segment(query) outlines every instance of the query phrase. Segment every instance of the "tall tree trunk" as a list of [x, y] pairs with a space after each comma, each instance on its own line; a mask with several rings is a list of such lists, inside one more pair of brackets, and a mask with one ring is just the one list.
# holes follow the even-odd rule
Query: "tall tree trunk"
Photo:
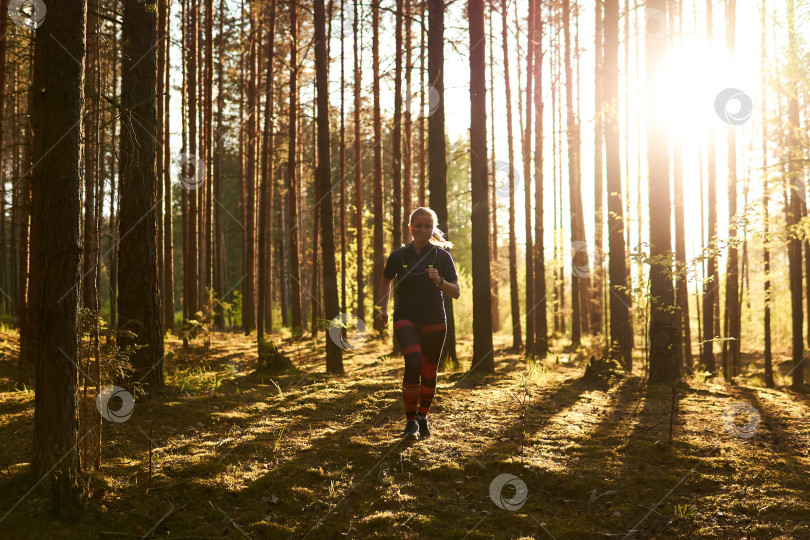
[[[262, 157], [259, 209], [259, 248], [257, 335], [260, 339], [263, 335], [266, 310], [266, 304], [272, 297], [270, 289], [272, 282], [270, 278], [272, 271], [271, 261], [268, 255], [269, 244], [268, 239], [272, 237], [272, 179], [271, 174], [274, 168], [273, 109], [273, 68], [274, 58], [276, 1], [272, 0], [267, 8], [268, 34], [266, 54], [267, 62], [265, 89], [265, 108], [261, 159]], [[272, 332], [272, 320], [268, 317], [267, 324], [268, 332]]]
[[604, 128], [606, 175], [606, 185], [608, 196], [608, 225], [609, 258], [608, 265], [610, 294], [609, 295], [610, 323], [610, 357], [620, 360], [628, 373], [632, 371], [632, 330], [629, 319], [629, 296], [627, 286], [627, 267], [625, 262], [624, 211], [621, 193], [620, 137], [617, 111], [619, 110], [618, 21], [618, 0], [605, 0], [604, 9], [604, 105], [612, 113], [605, 116]]
[[538, 1], [535, 8], [534, 40], [535, 44], [534, 52], [535, 58], [533, 66], [534, 70], [535, 144], [534, 172], [535, 180], [535, 231], [534, 254], [535, 285], [534, 290], [536, 299], [533, 305], [535, 320], [535, 353], [541, 357], [545, 357], [548, 351], [548, 338], [546, 293], [544, 253], [544, 210], [543, 165], [543, 112], [542, 89], [542, 3]]
[[571, 226], [572, 282], [571, 292], [572, 296], [572, 345], [579, 346], [581, 342], [582, 320], [587, 320], [587, 314], [583, 313], [583, 308], [586, 304], [587, 290], [585, 279], [589, 272], [588, 265], [587, 245], [584, 234], [584, 217], [582, 213], [581, 188], [579, 180], [577, 163], [579, 159], [579, 127], [574, 114], [574, 106], [573, 95], [574, 83], [571, 64], [571, 42], [570, 0], [563, 0], [563, 18], [564, 32], [567, 129], [568, 151], [568, 177], [570, 201]]
[[426, 206], [427, 188], [427, 153], [425, 149], [426, 142], [425, 113], [425, 104], [426, 94], [428, 89], [425, 84], [425, 76], [427, 72], [425, 64], [425, 59], [427, 28], [425, 15], [427, 7], [427, 1], [423, 0], [419, 2], [420, 6], [420, 107], [419, 120], [420, 142], [419, 159], [420, 165], [419, 178], [419, 206]]
[[[217, 203], [213, 209], [214, 258], [213, 265], [213, 285], [218, 299], [225, 301], [219, 296], [225, 293], [225, 257], [224, 234], [222, 220], [222, 155], [223, 151], [222, 142], [224, 135], [222, 122], [223, 118], [224, 102], [224, 83], [223, 62], [217, 62], [217, 94], [216, 135], [213, 176], [212, 181], [214, 185], [214, 197]], [[220, 13], [218, 33], [218, 53], [221, 59], [225, 54], [225, 34], [224, 29], [225, 9], [224, 0], [220, 0], [219, 9]], [[214, 319], [215, 326], [219, 331], [224, 330], [225, 325], [222, 301], [218, 301], [215, 306]], [[268, 327], [272, 327], [272, 322], [268, 320]]]
[[671, 270], [671, 212], [668, 143], [667, 138], [667, 125], [663, 113], [666, 109], [655, 83], [661, 75], [666, 49], [666, 41], [662, 36], [666, 34], [666, 0], [649, 0], [644, 10], [649, 24], [658, 24], [657, 29], [647, 33], [646, 45], [647, 119], [647, 142], [649, 215], [655, 217], [649, 220], [650, 255], [652, 262], [650, 266], [650, 294], [651, 298], [650, 315], [650, 383], [672, 382], [680, 378], [679, 349], [680, 339], [673, 324], [674, 318], [671, 309], [675, 301]]
[[413, 170], [412, 166], [413, 160], [412, 119], [412, 74], [413, 70], [412, 51], [412, 32], [411, 28], [412, 14], [412, 0], [405, 0], [403, 14], [405, 49], [405, 93], [406, 101], [403, 121], [404, 125], [404, 136], [402, 147], [403, 179], [404, 177], [402, 198], [403, 202], [402, 225], [402, 243], [408, 242], [408, 222], [413, 209]]
[[[322, 228], [321, 243], [323, 259], [324, 289], [325, 293], [324, 304], [324, 316], [328, 321], [338, 316], [337, 282], [333, 228], [332, 187], [330, 157], [327, 63], [324, 26], [325, 26], [323, 0], [315, 0], [314, 10], [316, 82], [317, 93], [318, 157], [316, 172], [316, 190]], [[326, 368], [328, 373], [343, 374], [342, 350], [333, 339], [326, 339]]]
[[603, 24], [602, 20], [603, 0], [595, 0], [595, 85], [594, 154], [594, 250], [593, 254], [592, 313], [592, 328], [598, 333], [602, 325], [602, 294], [603, 272], [602, 261], [604, 216], [603, 215], [603, 169], [604, 164], [603, 156], [604, 86], [603, 76]]
[[492, 339], [491, 298], [488, 288], [490, 281], [488, 224], [489, 214], [487, 193], [486, 97], [485, 50], [482, 44], [485, 38], [483, 0], [468, 0], [468, 7], [470, 42], [470, 91], [471, 113], [470, 139], [471, 143], [471, 186], [472, 210], [471, 214], [472, 236], [473, 320], [473, 351], [470, 372], [494, 373], [494, 352]]
[[[680, 363], [687, 367], [691, 373], [693, 365], [691, 346], [691, 333], [689, 312], [688, 291], [685, 239], [685, 209], [683, 175], [682, 134], [679, 130], [672, 131], [673, 156], [674, 210], [676, 257], [676, 270], [675, 279], [677, 312], [675, 318], [675, 330], [682, 337]], [[680, 4], [678, 4], [678, 31], [675, 33], [674, 15], [670, 18], [671, 46], [679, 51], [683, 26], [683, 19]]]
[[[428, 45], [428, 84], [436, 91], [437, 103], [429, 103], [432, 113], [429, 117], [429, 206], [436, 212], [438, 219], [437, 226], [450, 237], [450, 226], [448, 222], [447, 199], [447, 176], [444, 97], [444, 4], [442, 0], [428, 0], [429, 22]], [[456, 351], [455, 330], [452, 299], [444, 294], [444, 306], [446, 317], [447, 331], [439, 369], [443, 370], [459, 367]], [[488, 213], [486, 182], [486, 165], [484, 165], [484, 176], [482, 181], [484, 188], [484, 211]], [[488, 261], [489, 249], [487, 242], [485, 254]], [[483, 233], [488, 237], [488, 224]], [[487, 309], [491, 309], [488, 302]], [[483, 70], [480, 76], [484, 77]], [[483, 21], [481, 31], [483, 32]]]
[[[517, 278], [517, 255], [515, 190], [514, 147], [512, 128], [512, 113], [511, 88], [508, 49], [507, 19], [508, 13], [506, 0], [501, 0], [502, 27], [501, 31], [506, 105], [506, 122], [508, 157], [509, 220], [509, 270], [511, 307], [513, 328], [517, 328], [517, 332], [513, 331], [513, 348], [517, 349], [521, 346], [520, 323], [519, 288]], [[529, 334], [529, 329], [527, 324], [527, 345], [526, 354], [532, 357], [535, 353], [533, 335]], [[527, 317], [533, 317], [533, 299], [526, 305]], [[528, 247], [525, 255], [527, 259], [532, 258], [532, 251]], [[533, 274], [527, 273], [526, 279], [527, 283], [533, 279]], [[525, 180], [527, 185], [531, 184], [529, 175]], [[527, 234], [527, 246], [531, 240], [531, 236]], [[527, 219], [530, 223], [531, 218], [527, 215]]]
[[760, 67], [761, 81], [761, 101], [760, 106], [762, 117], [762, 151], [763, 195], [762, 201], [763, 215], [763, 247], [764, 281], [764, 369], [765, 383], [768, 388], [773, 388], [774, 384], [772, 356], [771, 331], [771, 317], [770, 256], [769, 219], [769, 194], [768, 145], [767, 95], [766, 76], [768, 68], [766, 50], [766, 38], [767, 34], [766, 17], [766, 2], [763, 0], [760, 10], [760, 22], [762, 31], [761, 38], [761, 63]]
[[[736, 241], [737, 234], [735, 222], [737, 210], [736, 126], [730, 123], [727, 127], [727, 155], [729, 176], [728, 181], [729, 241], [726, 278], [726, 289], [725, 318], [726, 330], [725, 335], [727, 339], [723, 344], [723, 363], [724, 375], [727, 380], [739, 373], [740, 331], [739, 283], [738, 252]], [[726, 33], [727, 61], [729, 66], [733, 66], [736, 0], [727, 0]]]
[[[714, 130], [711, 124], [708, 129], [707, 162], [708, 171], [707, 180], [708, 245], [707, 280], [704, 285], [703, 308], [703, 341], [704, 341], [702, 362], [709, 373], [715, 373], [716, 366], [713, 348], [714, 340], [716, 336], [715, 312], [719, 298], [719, 277], [716, 252], [717, 246], [717, 216], [716, 173], [716, 151]], [[713, 0], [707, 0], [707, 9], [706, 20], [709, 49], [708, 54], [711, 54], [713, 29], [713, 15], [712, 8]]]
[[354, 97], [354, 138], [353, 145], [354, 161], [352, 174], [354, 182], [354, 218], [356, 249], [356, 275], [357, 291], [355, 316], [360, 320], [365, 321], [365, 282], [363, 268], [364, 264], [363, 247], [363, 200], [362, 183], [363, 169], [361, 149], [361, 84], [359, 34], [360, 30], [359, 21], [359, 0], [354, 0], [353, 24], [354, 36], [353, 44], [354, 72], [354, 83], [353, 87]]
[[[247, 85], [248, 115], [246, 122], [247, 138], [246, 142], [245, 199], [246, 209], [245, 216], [246, 220], [244, 224], [246, 239], [245, 259], [243, 263], [244, 270], [243, 329], [247, 336], [256, 327], [255, 284], [256, 280], [255, 265], [255, 235], [256, 231], [255, 220], [256, 158], [255, 154], [256, 134], [256, 118], [255, 111], [257, 103], [256, 81], [258, 77], [257, 60], [257, 48], [260, 47], [258, 15], [255, 11], [251, 3], [250, 16], [251, 37], [248, 58], [248, 78]], [[291, 51], [296, 47], [296, 40], [291, 40]], [[291, 106], [294, 107], [295, 98], [291, 96]]]
[[164, 309], [164, 322], [166, 330], [174, 330], [174, 275], [173, 252], [173, 223], [170, 136], [170, 75], [171, 71], [169, 49], [171, 42], [171, 32], [170, 9], [168, 1], [164, 0], [165, 8], [164, 16], [159, 24], [160, 30], [165, 35], [161, 37], [159, 49], [163, 51], [163, 58], [158, 63], [159, 75], [163, 82], [164, 95], [158, 97], [164, 101], [162, 109], [163, 117], [157, 120], [163, 124], [163, 132], [162, 149], [163, 153], [162, 166], [164, 216], [163, 217], [163, 284], [161, 290]]
[[[373, 210], [374, 216], [373, 239], [373, 262], [372, 283], [379, 283], [385, 264], [383, 220], [382, 138], [381, 122], [379, 33], [380, 19], [380, 0], [372, 0], [371, 4], [372, 16], [372, 66], [373, 88], [373, 139], [374, 143], [373, 156]], [[400, 236], [399, 227], [399, 217], [394, 209], [394, 232], [393, 241], [395, 246]], [[395, 185], [392, 206], [396, 207], [400, 204], [399, 197], [399, 188]], [[382, 324], [375, 315], [373, 323], [374, 330], [382, 330]], [[399, 68], [401, 71], [401, 58], [399, 51], [401, 47], [397, 46], [397, 55]], [[362, 266], [362, 262], [358, 260], [358, 270]], [[399, 81], [399, 71], [395, 78]], [[358, 274], [358, 281], [362, 278]]]
[[[535, 22], [534, 12], [537, 7], [537, 2], [529, 0], [528, 9], [528, 28], [526, 61], [527, 65], [526, 94], [526, 121], [522, 137], [522, 152], [524, 187], [524, 211], [525, 217], [524, 230], [526, 246], [525, 268], [526, 276], [526, 326], [527, 338], [525, 352], [527, 356], [534, 353], [534, 314], [530, 309], [535, 303], [534, 259], [532, 255], [533, 251], [531, 197], [531, 152], [533, 80], [534, 76], [533, 63], [536, 44], [533, 31]], [[519, 347], [522, 342], [519, 314], [516, 315], [515, 303], [512, 301], [513, 347]]]
[[97, 184], [101, 181], [98, 177], [98, 119], [99, 103], [97, 97], [97, 72], [99, 68], [99, 60], [97, 24], [97, 0], [89, 0], [86, 21], [86, 47], [84, 80], [85, 86], [85, 96], [83, 125], [84, 133], [84, 198], [83, 253], [82, 295], [84, 307], [94, 310], [98, 308], [98, 291], [96, 287], [96, 280], [98, 269], [96, 263], [97, 254], [96, 249], [96, 200]]
[[121, 267], [119, 301], [119, 314], [122, 326], [134, 332], [134, 337], [120, 340], [123, 345], [143, 345], [130, 357], [135, 370], [134, 380], [140, 382], [150, 393], [163, 387], [163, 333], [158, 269], [156, 265], [157, 241], [158, 186], [155, 173], [156, 159], [154, 134], [157, 122], [154, 93], [156, 78], [156, 11], [146, 4], [135, 0], [125, 0], [122, 36], [122, 81], [121, 102], [127, 125], [122, 131], [121, 151], [122, 161], [119, 256]]
[[290, 22], [290, 77], [289, 142], [289, 156], [286, 180], [287, 204], [287, 230], [289, 234], [289, 250], [291, 278], [291, 304], [292, 314], [291, 327], [294, 334], [301, 331], [303, 324], [301, 301], [298, 238], [299, 234], [298, 213], [297, 209], [298, 201], [296, 190], [298, 179], [296, 175], [297, 159], [297, 96], [298, 62], [297, 48], [298, 40], [297, 3], [293, 0], [289, 2]]
[[341, 33], [340, 48], [340, 145], [339, 152], [340, 182], [340, 238], [341, 260], [341, 295], [340, 310], [342, 314], [347, 314], [347, 301], [346, 278], [347, 270], [346, 253], [347, 249], [346, 228], [347, 183], [346, 164], [345, 117], [345, 6], [345, 0], [340, 0]]
[[[197, 55], [197, 4], [199, 0], [190, 0], [189, 11], [190, 27], [186, 38], [188, 51], [186, 56], [187, 62], [187, 90], [189, 155], [184, 159], [191, 160], [196, 164], [197, 158], [197, 91], [196, 87], [197, 69], [196, 63]], [[186, 263], [184, 267], [184, 274], [187, 278], [186, 289], [184, 296], [188, 304], [187, 318], [195, 318], [198, 308], [198, 256], [197, 247], [198, 237], [197, 218], [198, 208], [196, 191], [192, 190], [186, 194], [188, 204], [186, 241], [188, 245]]]
[[791, 371], [793, 389], [801, 389], [804, 385], [803, 346], [802, 273], [801, 243], [794, 229], [801, 218], [801, 207], [805, 189], [801, 178], [802, 166], [802, 152], [801, 143], [798, 135], [799, 125], [798, 83], [799, 61], [797, 40], [794, 25], [794, 0], [787, 0], [788, 42], [788, 80], [787, 84], [788, 118], [787, 132], [789, 180], [791, 188], [790, 192], [789, 213], [786, 217], [790, 233], [788, 244], [789, 274], [790, 278], [792, 335], [792, 351], [793, 367]]
[[85, 20], [86, 6], [84, 2], [65, 2], [50, 4], [49, 16], [38, 29], [34, 47], [32, 87], [40, 90], [31, 92], [29, 112], [34, 141], [32, 156], [35, 166], [31, 172], [31, 253], [28, 331], [28, 359], [36, 368], [33, 452], [30, 472], [37, 478], [44, 478], [51, 488], [51, 515], [61, 519], [76, 516], [82, 495], [82, 484], [79, 480], [79, 454], [76, 449], [80, 441], [77, 420], [78, 307], [79, 293], [77, 286], [81, 279], [79, 222], [80, 218], [80, 160], [82, 135], [83, 71], [82, 66], [85, 50]]

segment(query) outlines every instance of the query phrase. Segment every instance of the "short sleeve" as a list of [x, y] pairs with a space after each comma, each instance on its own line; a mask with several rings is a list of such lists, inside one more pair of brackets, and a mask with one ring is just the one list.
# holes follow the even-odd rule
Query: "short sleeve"
[[398, 267], [397, 263], [396, 250], [389, 255], [386, 263], [383, 274], [384, 277], [389, 280], [393, 280], [396, 276], [400, 267]]
[[454, 261], [449, 251], [443, 250], [443, 256], [441, 257], [440, 276], [449, 282], [454, 283], [458, 282], [458, 277], [457, 275]]

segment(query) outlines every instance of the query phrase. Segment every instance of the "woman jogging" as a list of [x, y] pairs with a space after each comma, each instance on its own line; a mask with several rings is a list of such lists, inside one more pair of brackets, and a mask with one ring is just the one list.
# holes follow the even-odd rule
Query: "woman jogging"
[[431, 436], [426, 419], [435, 393], [437, 368], [444, 344], [446, 333], [446, 319], [444, 307], [444, 293], [457, 300], [461, 294], [453, 259], [446, 249], [452, 247], [452, 243], [444, 239], [443, 233], [437, 228], [437, 215], [431, 208], [419, 207], [410, 215], [409, 226], [414, 241], [393, 251], [388, 257], [380, 284], [380, 320], [385, 327], [388, 321], [388, 306], [391, 280], [398, 278], [396, 290], [398, 299], [393, 318], [395, 335], [400, 345], [405, 361], [405, 368], [402, 389], [404, 408], [407, 422], [401, 437], [426, 438]]

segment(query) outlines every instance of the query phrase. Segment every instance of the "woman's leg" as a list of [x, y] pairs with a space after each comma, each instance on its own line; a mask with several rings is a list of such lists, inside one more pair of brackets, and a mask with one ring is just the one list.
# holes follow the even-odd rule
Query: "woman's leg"
[[444, 344], [446, 333], [446, 322], [429, 325], [421, 325], [419, 339], [421, 346], [421, 379], [419, 413], [423, 416], [427, 415], [435, 394], [437, 367]]
[[415, 420], [420, 396], [420, 371], [422, 363], [422, 355], [419, 330], [413, 321], [405, 319], [394, 320], [394, 331], [404, 355], [405, 363], [402, 391], [405, 414], [408, 420]]

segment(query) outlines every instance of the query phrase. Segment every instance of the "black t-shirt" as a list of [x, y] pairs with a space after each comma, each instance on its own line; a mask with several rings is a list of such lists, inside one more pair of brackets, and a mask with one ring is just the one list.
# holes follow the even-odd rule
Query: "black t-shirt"
[[446, 281], [456, 283], [458, 280], [453, 259], [449, 252], [432, 244], [427, 244], [418, 255], [412, 242], [393, 251], [388, 257], [384, 271], [384, 278], [391, 280], [398, 276], [396, 291], [398, 300], [393, 319], [405, 318], [424, 324], [436, 324], [446, 320], [444, 306], [443, 293], [428, 276], [427, 271], [431, 264]]

